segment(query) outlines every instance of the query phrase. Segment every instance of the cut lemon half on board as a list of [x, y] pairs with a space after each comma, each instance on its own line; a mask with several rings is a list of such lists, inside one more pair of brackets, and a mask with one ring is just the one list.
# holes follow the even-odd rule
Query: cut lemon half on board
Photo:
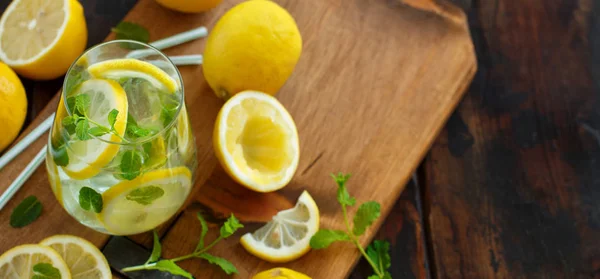
[[61, 279], [70, 279], [71, 275], [67, 265], [60, 255], [54, 250], [52, 248], [40, 245], [28, 244], [14, 247], [3, 254], [0, 258], [0, 278], [31, 278], [38, 273], [34, 272], [34, 267], [46, 266], [48, 265], [37, 265], [40, 264], [48, 264], [58, 271]]
[[40, 242], [41, 245], [47, 246], [53, 249], [60, 255], [67, 265], [73, 279], [109, 279], [113, 277], [107, 261], [99, 249], [94, 245], [88, 241], [82, 238], [70, 235], [56, 235], [45, 239]]
[[[68, 98], [74, 98], [78, 95], [87, 93], [91, 102], [87, 116], [92, 120], [106, 127], [110, 127], [107, 116], [112, 109], [118, 110], [118, 114], [114, 126], [115, 130], [121, 137], [124, 135], [127, 123], [128, 103], [126, 94], [122, 87], [115, 81], [99, 79], [91, 79], [80, 84]], [[115, 157], [119, 150], [119, 145], [115, 144], [110, 144], [104, 141], [117, 143], [121, 142], [121, 138], [113, 133], [108, 133], [102, 136], [83, 141], [81, 140], [73, 141], [67, 150], [69, 157], [69, 164], [62, 168], [70, 177], [81, 180], [92, 177], [100, 172], [101, 168], [105, 166]], [[92, 123], [89, 127], [93, 127]], [[70, 110], [75, 109], [71, 107]]]
[[111, 234], [120, 235], [129, 235], [149, 231], [169, 219], [182, 206], [190, 191], [192, 184], [190, 171], [185, 166], [167, 169], [160, 169], [146, 173], [130, 181], [123, 181], [113, 186], [102, 194], [104, 206], [102, 212], [97, 216]]
[[99, 78], [106, 78], [116, 80], [123, 78], [139, 78], [144, 79], [149, 82], [155, 87], [170, 93], [176, 92], [179, 88], [177, 82], [165, 72], [158, 67], [150, 63], [135, 59], [112, 59], [93, 64], [88, 67], [88, 72], [93, 76]]
[[296, 126], [291, 116], [277, 99], [267, 94], [254, 91], [245, 91], [231, 97], [221, 109], [217, 117], [213, 138], [216, 155], [226, 172], [236, 181], [252, 190], [260, 192], [270, 192], [280, 189], [289, 183], [297, 169], [299, 158], [299, 141]]
[[68, 68], [83, 51], [87, 42], [87, 29], [82, 7], [77, 0], [60, 0], [46, 1], [14, 0], [7, 8], [0, 20], [0, 59], [21, 75], [33, 79], [53, 79], [65, 74]]
[[292, 261], [302, 256], [310, 250], [310, 238], [319, 230], [319, 221], [320, 217], [319, 210], [315, 202], [308, 192], [304, 191], [299, 198], [294, 208], [278, 212], [273, 218], [273, 220], [253, 233], [248, 233], [243, 236], [240, 241], [243, 247], [250, 253], [264, 260], [275, 263], [280, 263]]

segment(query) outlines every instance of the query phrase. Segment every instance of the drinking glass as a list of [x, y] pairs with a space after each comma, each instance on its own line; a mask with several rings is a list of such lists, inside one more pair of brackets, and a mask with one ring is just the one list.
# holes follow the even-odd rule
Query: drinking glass
[[84, 225], [104, 233], [116, 235], [130, 235], [152, 230], [173, 216], [185, 202], [192, 188], [197, 164], [195, 140], [190, 125], [184, 100], [183, 83], [178, 69], [164, 54], [149, 45], [132, 41], [118, 40], [104, 43], [91, 48], [76, 60], [66, 74], [61, 97], [50, 134], [46, 162], [49, 181], [55, 196], [68, 213]]

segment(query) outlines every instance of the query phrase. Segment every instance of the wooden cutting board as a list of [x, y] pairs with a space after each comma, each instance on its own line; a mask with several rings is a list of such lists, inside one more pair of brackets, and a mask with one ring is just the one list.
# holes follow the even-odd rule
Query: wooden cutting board
[[[199, 210], [209, 211], [215, 218], [210, 237], [214, 237], [219, 221], [233, 212], [247, 225], [242, 233], [255, 229], [278, 211], [292, 206], [302, 190], [308, 190], [321, 209], [321, 228], [342, 228], [342, 215], [336, 200], [336, 186], [328, 174], [340, 171], [353, 173], [348, 189], [361, 202], [372, 200], [381, 202], [383, 215], [361, 240], [362, 245], [367, 245], [439, 131], [461, 98], [476, 71], [476, 61], [464, 14], [459, 9], [444, 2], [431, 0], [277, 0], [295, 17], [303, 38], [303, 53], [294, 73], [277, 96], [295, 119], [300, 135], [301, 157], [297, 173], [290, 185], [277, 193], [259, 194], [242, 188], [225, 175], [214, 156], [211, 140], [214, 120], [223, 102], [215, 96], [205, 81], [200, 66], [180, 67], [185, 87], [186, 101], [198, 148], [199, 170], [194, 192], [181, 214], [161, 230], [164, 257], [173, 257], [192, 250], [200, 233], [200, 227], [195, 216]], [[18, 244], [33, 243], [53, 234], [64, 233], [81, 235], [102, 248], [109, 237], [86, 228], [69, 216], [55, 200], [48, 185], [45, 168], [41, 166], [0, 214], [0, 253]], [[240, 270], [239, 278], [247, 278], [259, 271], [276, 266], [286, 266], [303, 272], [315, 278], [345, 278], [360, 255], [351, 245], [336, 244], [325, 250], [313, 251], [293, 263], [273, 265], [249, 255], [239, 244], [236, 236], [212, 248], [213, 253], [231, 260]], [[212, 11], [197, 15], [184, 15], [167, 10], [149, 0], [139, 2], [125, 20], [139, 23], [149, 29], [154, 40], [203, 25], [210, 29], [224, 12], [240, 1], [226, 0]], [[44, 204], [43, 214], [36, 222], [22, 229], [10, 228], [8, 222], [11, 211], [24, 197], [35, 194]], [[47, 141], [45, 135], [0, 172], [0, 190], [4, 190]], [[200, 259], [180, 263], [198, 278], [226, 277], [221, 271]], [[199, 40], [164, 51], [170, 55], [202, 53], [205, 40]], [[58, 94], [24, 133], [29, 131], [56, 110]], [[130, 237], [144, 246], [150, 247], [149, 234]]]

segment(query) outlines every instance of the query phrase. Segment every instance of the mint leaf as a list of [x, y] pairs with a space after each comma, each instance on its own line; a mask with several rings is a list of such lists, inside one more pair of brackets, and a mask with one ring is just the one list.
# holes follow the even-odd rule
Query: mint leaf
[[91, 139], [91, 137], [89, 134], [89, 123], [87, 119], [83, 119], [83, 120], [78, 121], [75, 131], [76, 132], [76, 136], [79, 140], [83, 141]]
[[164, 195], [164, 190], [160, 187], [152, 185], [148, 186], [137, 188], [130, 192], [126, 197], [127, 200], [134, 201], [140, 204], [145, 205], [150, 205], [154, 201], [158, 199]]
[[62, 125], [69, 134], [74, 134], [76, 129], [76, 126], [78, 119], [76, 116], [68, 116], [62, 119]]
[[108, 122], [112, 130], [115, 130], [114, 125], [116, 121], [117, 117], [119, 113], [120, 112], [116, 109], [113, 109], [109, 112], [108, 117]]
[[[111, 131], [106, 128], [101, 126], [97, 126], [93, 127], [88, 130], [88, 134], [93, 136], [98, 137], [106, 134], [110, 132]], [[85, 121], [87, 121], [86, 119]]]
[[162, 249], [161, 245], [160, 240], [156, 231], [155, 229], [153, 232], [153, 247], [152, 252], [150, 257], [147, 261], [146, 264], [153, 262], [154, 262], [160, 259], [162, 253]]
[[238, 219], [232, 214], [231, 215], [228, 219], [223, 225], [220, 229], [220, 235], [222, 238], [226, 238], [234, 234], [237, 229], [242, 228], [243, 228], [243, 225], [239, 223]]
[[59, 166], [64, 166], [68, 165], [69, 161], [69, 159], [66, 146], [63, 142], [58, 148], [51, 148], [52, 158], [53, 156], [53, 161]]
[[206, 235], [208, 231], [208, 226], [206, 222], [200, 212], [198, 212], [197, 215], [197, 217], [201, 225], [201, 235], [195, 251], [199, 251], [200, 249], [204, 248], [204, 240]]
[[336, 241], [350, 241], [350, 238], [346, 232], [339, 230], [334, 230], [320, 229], [316, 234], [312, 236], [310, 240], [310, 244], [311, 248], [316, 249], [322, 249], [326, 248]]
[[140, 174], [142, 165], [142, 156], [139, 151], [135, 150], [129, 150], [123, 153], [120, 164], [121, 175], [124, 179], [131, 180], [135, 178]]
[[[141, 42], [145, 43], [149, 42], [150, 35], [147, 29], [137, 24], [123, 21], [121, 22], [115, 27], [111, 29], [116, 35], [116, 39], [121, 39], [132, 40]], [[121, 43], [121, 46], [128, 49], [137, 49], [141, 47], [137, 44], [127, 43]]]
[[238, 273], [238, 271], [234, 265], [230, 262], [227, 260], [223, 258], [217, 257], [207, 253], [202, 253], [197, 256], [200, 258], [206, 259], [209, 263], [219, 266], [227, 275], [232, 275], [230, 274]]
[[161, 109], [160, 118], [161, 119], [163, 126], [165, 126], [166, 127], [174, 118], [177, 111], [177, 108], [171, 109], [164, 107]]
[[76, 96], [75, 97], [75, 110], [79, 112], [79, 114], [83, 116], [87, 115], [87, 113], [91, 104], [91, 99], [89, 95], [84, 93], [85, 94], [80, 94]]
[[374, 262], [376, 266], [378, 266], [381, 273], [385, 272], [391, 265], [391, 261], [389, 253], [390, 244], [386, 241], [374, 240], [367, 248], [366, 252], [369, 258]]
[[148, 136], [148, 135], [152, 134], [152, 130], [139, 127], [137, 123], [131, 114], [128, 114], [126, 130], [126, 134], [128, 138], [135, 139]]
[[171, 274], [175, 275], [179, 275], [189, 279], [193, 279], [193, 277], [191, 274], [180, 267], [174, 262], [171, 260], [161, 260], [157, 262], [156, 263], [156, 264], [147, 268], [148, 269], [153, 269], [171, 273]]
[[61, 275], [59, 270], [52, 265], [48, 263], [39, 263], [35, 265], [34, 264], [33, 269], [34, 274], [32, 278], [33, 279], [61, 279]]
[[331, 175], [334, 179], [337, 184], [338, 184], [337, 199], [340, 204], [344, 206], [352, 206], [356, 203], [356, 199], [355, 198], [350, 196], [345, 184], [350, 177], [350, 174], [346, 174], [340, 173], [338, 175], [334, 175], [334, 174]]
[[100, 213], [103, 208], [103, 203], [102, 196], [96, 191], [89, 187], [85, 186], [80, 189], [79, 194], [79, 204], [81, 208], [87, 211], [92, 211], [96, 213]]
[[18, 205], [13, 210], [10, 217], [10, 226], [14, 228], [20, 228], [25, 226], [31, 223], [37, 219], [41, 214], [43, 206], [37, 198], [37, 197], [32, 195], [27, 197]]
[[366, 230], [380, 215], [380, 204], [374, 201], [370, 201], [360, 205], [353, 220], [354, 226], [353, 230], [353, 234], [359, 236], [363, 234]]

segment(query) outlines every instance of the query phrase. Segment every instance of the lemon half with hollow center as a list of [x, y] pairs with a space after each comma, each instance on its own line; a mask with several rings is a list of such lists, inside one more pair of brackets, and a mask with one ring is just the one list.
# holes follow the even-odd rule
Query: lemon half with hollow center
[[304, 274], [290, 269], [280, 267], [276, 268], [275, 268], [261, 272], [252, 277], [252, 279], [311, 279], [310, 277]]
[[277, 190], [287, 185], [292, 178], [297, 168], [299, 159], [299, 143], [297, 129], [291, 116], [279, 101], [270, 95], [254, 91], [246, 91], [236, 95], [228, 100], [220, 111], [216, 121], [213, 137], [216, 155], [224, 168], [233, 179], [250, 189], [260, 192], [268, 192]]
[[82, 238], [70, 235], [55, 235], [41, 241], [40, 244], [51, 248], [57, 252], [63, 259], [69, 268], [72, 279], [109, 279], [113, 277], [109, 266], [104, 256], [97, 247], [88, 241]]
[[[116, 132], [122, 137], [124, 136], [127, 123], [128, 106], [127, 95], [121, 86], [115, 81], [99, 79], [91, 79], [84, 82], [77, 87], [71, 97], [81, 94], [86, 94], [90, 97], [91, 103], [87, 116], [92, 120], [106, 127], [110, 127], [107, 116], [112, 109], [119, 110], [114, 127]], [[67, 152], [69, 156], [69, 164], [62, 169], [71, 177], [80, 180], [89, 178], [99, 173], [102, 168], [112, 161], [119, 150], [119, 145], [107, 143], [106, 141], [117, 143], [121, 142], [121, 138], [113, 133], [108, 133], [102, 136], [83, 141], [78, 140], [71, 143], [68, 147]], [[89, 125], [93, 127], [94, 123]]]
[[155, 170], [142, 175], [130, 181], [123, 181], [113, 186], [103, 193], [104, 208], [98, 216], [100, 220], [111, 234], [120, 235], [129, 235], [149, 231], [171, 218], [183, 204], [191, 190], [191, 171], [185, 167], [175, 167], [175, 168]]
[[149, 82], [155, 87], [169, 93], [175, 93], [179, 88], [178, 83], [169, 75], [158, 67], [148, 62], [135, 59], [126, 58], [124, 59], [113, 59], [100, 62], [90, 65], [87, 70], [93, 76], [97, 78], [105, 78], [117, 80], [124, 78], [139, 78], [144, 79]]
[[299, 198], [294, 208], [278, 212], [273, 218], [273, 220], [253, 233], [248, 233], [243, 236], [240, 241], [243, 247], [250, 253], [262, 259], [270, 262], [279, 263], [288, 262], [299, 258], [310, 250], [310, 238], [318, 231], [320, 218], [319, 210], [315, 202], [308, 192], [304, 191]]
[[71, 275], [67, 265], [59, 254], [51, 248], [46, 246], [29, 244], [14, 247], [3, 254], [0, 258], [0, 278], [32, 278], [34, 274], [33, 267], [37, 264], [44, 263], [52, 265], [60, 273], [61, 279], [70, 279]]
[[51, 79], [56, 78], [64, 74], [72, 63], [83, 51], [87, 42], [87, 31], [83, 9], [77, 0], [49, 0], [43, 1], [15, 0], [7, 8], [0, 20], [0, 59], [10, 66], [18, 73], [31, 79]]

